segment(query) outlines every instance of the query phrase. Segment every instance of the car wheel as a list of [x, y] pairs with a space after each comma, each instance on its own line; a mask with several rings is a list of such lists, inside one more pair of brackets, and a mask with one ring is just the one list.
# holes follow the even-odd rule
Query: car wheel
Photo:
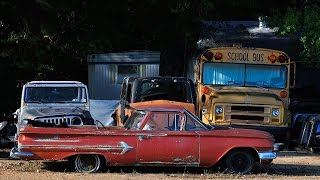
[[224, 166], [225, 164], [226, 172], [231, 173], [235, 173], [246, 174], [252, 171], [253, 168], [255, 163], [254, 159], [252, 155], [249, 151], [245, 150], [235, 150], [231, 152], [230, 152], [225, 159]]
[[100, 159], [98, 155], [92, 154], [81, 154], [83, 155], [78, 155], [74, 158], [72, 158], [72, 160], [74, 164], [74, 170], [78, 172], [85, 173], [89, 173], [96, 172], [101, 169], [102, 165], [101, 159]]

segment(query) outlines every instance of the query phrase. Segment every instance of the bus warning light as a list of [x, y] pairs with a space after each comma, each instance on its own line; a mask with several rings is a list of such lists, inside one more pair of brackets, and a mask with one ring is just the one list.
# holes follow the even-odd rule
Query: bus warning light
[[224, 55], [220, 52], [216, 52], [218, 53], [215, 53], [215, 60], [221, 60], [223, 56]]
[[282, 91], [281, 90], [280, 95], [282, 98], [286, 98], [288, 95], [287, 91]]
[[207, 60], [212, 60], [213, 56], [213, 53], [209, 51], [207, 51], [203, 54], [204, 56]]
[[282, 63], [286, 62], [288, 58], [284, 55], [280, 55], [278, 58], [279, 62]]
[[275, 63], [277, 59], [278, 58], [274, 55], [271, 55], [267, 58], [273, 63]]

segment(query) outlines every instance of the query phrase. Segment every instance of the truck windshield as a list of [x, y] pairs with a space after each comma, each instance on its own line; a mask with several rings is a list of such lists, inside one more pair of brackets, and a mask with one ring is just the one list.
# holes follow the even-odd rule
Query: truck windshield
[[27, 103], [83, 103], [87, 102], [86, 88], [82, 87], [27, 87], [25, 91], [24, 101]]
[[141, 101], [160, 100], [158, 99], [166, 100], [184, 102], [189, 103], [193, 103], [190, 87], [187, 83], [188, 82], [180, 81], [157, 81], [155, 82], [152, 81], [148, 82], [144, 82], [141, 84], [141, 88], [139, 100]]
[[221, 85], [226, 86], [224, 85], [235, 86], [252, 86], [256, 87], [256, 86], [268, 88], [285, 88], [287, 83], [287, 68], [284, 66], [266, 65], [258, 64], [260, 65], [254, 64], [240, 64], [218, 63], [205, 63], [203, 69], [202, 79], [204, 84], [209, 85]]

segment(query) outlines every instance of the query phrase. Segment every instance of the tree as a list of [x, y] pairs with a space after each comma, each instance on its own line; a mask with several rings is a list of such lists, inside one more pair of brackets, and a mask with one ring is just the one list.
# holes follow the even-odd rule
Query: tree
[[303, 46], [303, 50], [300, 55], [300, 60], [303, 65], [311, 67], [320, 67], [320, 59], [319, 61], [320, 53], [320, 19], [318, 18], [320, 15], [320, 2], [315, 0], [311, 1], [300, 1], [293, 6], [288, 8], [284, 13], [279, 13], [270, 18], [270, 23], [274, 26], [279, 26], [279, 33], [284, 35], [296, 33], [300, 34], [300, 40]]
[[15, 97], [20, 96], [12, 93], [16, 91], [15, 82], [19, 80], [29, 81], [34, 80], [77, 80], [87, 83], [87, 68], [86, 55], [93, 53], [106, 53], [140, 49], [161, 51], [160, 75], [182, 76], [184, 64], [196, 48], [201, 20], [207, 19], [214, 20], [229, 20], [233, 18], [239, 20], [248, 18], [255, 19], [262, 13], [270, 13], [273, 7], [283, 8], [289, 0], [279, 2], [274, 0], [270, 1], [258, 1], [250, 0], [238, 1], [228, 0], [224, 1], [210, 0], [193, 1], [187, 0], [144, 0], [122, 0], [112, 1], [90, 0], [70, 0], [66, 1], [60, 0], [51, 1], [47, 0], [1, 0], [0, 5], [0, 61], [6, 71], [1, 72], [2, 77], [9, 81], [14, 82], [8, 90]]

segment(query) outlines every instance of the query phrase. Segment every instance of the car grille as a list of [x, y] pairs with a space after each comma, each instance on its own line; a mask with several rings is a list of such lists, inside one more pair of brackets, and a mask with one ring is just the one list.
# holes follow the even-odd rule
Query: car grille
[[40, 121], [46, 123], [52, 123], [57, 125], [61, 125], [61, 124], [65, 123], [70, 126], [73, 125], [83, 125], [83, 122], [79, 116], [61, 116], [57, 117], [53, 117], [37, 118], [33, 120]]

